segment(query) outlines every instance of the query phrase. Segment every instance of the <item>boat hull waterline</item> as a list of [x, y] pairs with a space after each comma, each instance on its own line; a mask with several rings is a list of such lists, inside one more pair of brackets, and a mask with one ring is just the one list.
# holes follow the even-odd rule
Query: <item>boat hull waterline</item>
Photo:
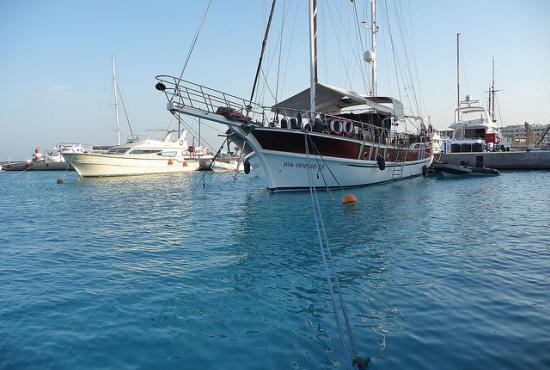
[[87, 154], [74, 154], [64, 154], [65, 159], [75, 168], [80, 177], [93, 177], [128, 176], [152, 174], [173, 173], [189, 172], [198, 170], [200, 162], [196, 159], [176, 159], [166, 158], [152, 159], [124, 157], [118, 157], [115, 155], [107, 156], [103, 154], [85, 153]]

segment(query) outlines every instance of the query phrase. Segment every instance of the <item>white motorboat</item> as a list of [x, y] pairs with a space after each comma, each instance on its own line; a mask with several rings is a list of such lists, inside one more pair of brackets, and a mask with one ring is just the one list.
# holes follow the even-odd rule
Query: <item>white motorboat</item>
[[167, 109], [179, 119], [179, 115], [186, 115], [228, 126], [228, 138], [245, 152], [245, 170], [251, 164], [271, 191], [304, 190], [313, 187], [321, 189], [354, 187], [403, 179], [425, 174], [433, 159], [432, 151], [423, 132], [416, 135], [396, 131], [392, 128], [414, 117], [405, 117], [403, 104], [395, 98], [377, 96], [375, 35], [378, 30], [375, 19], [375, 2], [372, 3], [372, 21], [371, 29], [373, 50], [365, 52], [365, 59], [372, 67], [372, 90], [369, 96], [345, 89], [319, 83], [317, 79], [316, 1], [310, 1], [310, 87], [299, 93], [266, 109], [264, 105], [252, 101], [261, 63], [261, 57], [250, 99], [244, 99], [175, 77], [163, 75], [157, 77], [156, 89], [166, 94], [168, 101]]
[[457, 107], [454, 113], [454, 121], [449, 127], [454, 131], [450, 143], [450, 153], [487, 152], [491, 152], [501, 150], [506, 150], [510, 145], [506, 143], [501, 134], [495, 116], [495, 94], [500, 90], [495, 90], [494, 67], [494, 58], [493, 61], [493, 68], [492, 83], [489, 88], [489, 107], [487, 109], [481, 105], [479, 100], [472, 100], [469, 95], [465, 95], [465, 100], [461, 101], [460, 88], [460, 71], [459, 67], [460, 47], [459, 49], [460, 34], [457, 34]]
[[198, 170], [200, 155], [195, 155], [194, 148], [189, 147], [185, 139], [188, 131], [184, 130], [179, 137], [176, 131], [168, 131], [163, 140], [155, 140], [147, 138], [141, 138], [126, 144], [113, 146], [105, 152], [76, 153], [64, 152], [62, 154], [66, 161], [70, 163], [81, 177], [125, 176], [151, 174], [187, 172]]
[[240, 172], [244, 171], [244, 164], [242, 158], [238, 156], [229, 155], [227, 153], [217, 156], [215, 159], [211, 158], [204, 158], [200, 160], [200, 170], [203, 170], [217, 172]]
[[455, 120], [449, 127], [454, 130], [450, 143], [451, 153], [494, 151], [501, 149], [502, 136], [497, 125], [486, 108], [480, 105], [478, 100], [473, 100], [467, 94], [465, 100], [460, 102], [460, 106], [455, 109]]

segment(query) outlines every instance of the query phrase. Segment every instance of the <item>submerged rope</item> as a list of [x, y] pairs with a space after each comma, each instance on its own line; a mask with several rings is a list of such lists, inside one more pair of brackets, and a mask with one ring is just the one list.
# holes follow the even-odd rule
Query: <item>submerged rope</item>
[[[336, 324], [339, 337], [339, 342], [342, 353], [342, 363], [349, 369], [365, 369], [368, 361], [357, 356], [357, 353], [349, 320], [344, 304], [339, 281], [335, 273], [334, 262], [323, 220], [316, 188], [314, 184], [313, 176], [311, 172], [311, 168], [308, 167], [308, 178], [310, 194], [314, 213], [314, 220], [319, 243], [325, 276], [328, 284], [331, 302], [332, 307], [335, 315]], [[306, 158], [309, 160], [309, 134], [304, 130]], [[346, 329], [346, 334], [342, 328], [340, 315], [342, 316]], [[343, 339], [347, 333], [347, 342]]]

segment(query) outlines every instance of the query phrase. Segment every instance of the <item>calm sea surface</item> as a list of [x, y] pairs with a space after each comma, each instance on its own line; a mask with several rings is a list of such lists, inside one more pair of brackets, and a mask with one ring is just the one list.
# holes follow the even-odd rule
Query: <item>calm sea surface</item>
[[[309, 193], [269, 194], [257, 177], [241, 175], [235, 182], [230, 174], [207, 174], [205, 186], [191, 192], [203, 173], [78, 181], [76, 173], [67, 173], [64, 185], [55, 184], [62, 172], [0, 173], [0, 369], [322, 369], [341, 368], [339, 341], [315, 231]], [[422, 178], [353, 190], [359, 201], [354, 208], [340, 205], [344, 192], [320, 193], [321, 207], [357, 348], [362, 355], [372, 358], [369, 369], [550, 369], [550, 172], [505, 172], [501, 177], [449, 180]]]

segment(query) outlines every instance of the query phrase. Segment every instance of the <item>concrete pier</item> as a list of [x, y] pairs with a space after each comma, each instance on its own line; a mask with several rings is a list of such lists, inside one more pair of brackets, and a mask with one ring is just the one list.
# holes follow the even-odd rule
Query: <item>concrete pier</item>
[[462, 161], [469, 162], [471, 166], [481, 166], [498, 169], [514, 169], [518, 170], [527, 169], [550, 169], [550, 150], [534, 150], [530, 151], [491, 152], [474, 152], [452, 153], [441, 153], [441, 156], [435, 155], [436, 160], [449, 163], [460, 165]]
[[2, 170], [7, 171], [59, 171], [74, 170], [70, 164], [66, 162], [46, 162], [41, 161], [37, 162], [15, 162], [8, 164], [2, 164]]

